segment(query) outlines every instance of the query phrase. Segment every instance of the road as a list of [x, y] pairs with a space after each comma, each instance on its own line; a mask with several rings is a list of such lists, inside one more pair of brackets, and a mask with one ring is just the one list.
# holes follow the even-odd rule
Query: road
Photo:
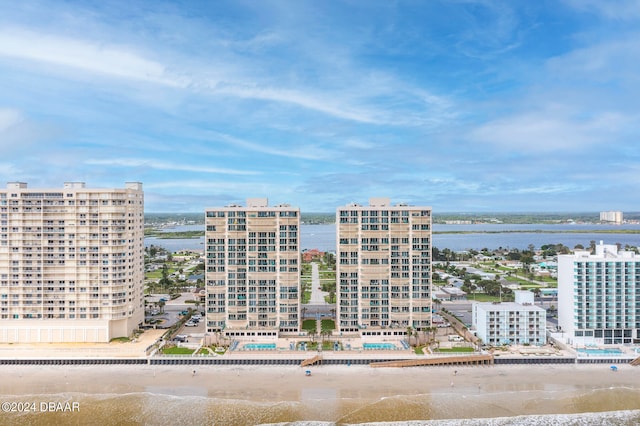
[[327, 293], [322, 291], [321, 288], [319, 271], [319, 267], [316, 262], [311, 263], [312, 269], [311, 279], [312, 291], [310, 300], [309, 304], [315, 305], [319, 305], [326, 304], [325, 297]]
[[325, 301], [325, 297], [329, 293], [321, 291], [321, 287], [319, 271], [319, 267], [317, 263], [313, 262], [311, 264], [312, 268], [311, 275], [311, 285], [312, 289], [310, 301], [308, 304], [302, 306], [305, 310], [305, 317], [327, 317], [334, 316], [332, 312], [335, 308], [335, 304], [330, 304]]

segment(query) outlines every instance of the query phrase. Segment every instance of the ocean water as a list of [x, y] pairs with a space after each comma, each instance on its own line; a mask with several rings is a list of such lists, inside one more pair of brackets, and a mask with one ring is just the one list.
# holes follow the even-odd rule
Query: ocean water
[[[89, 425], [210, 425], [241, 426], [273, 424], [292, 425], [438, 425], [443, 426], [500, 425], [640, 425], [640, 396], [637, 390], [619, 388], [615, 389], [587, 390], [575, 393], [533, 392], [528, 399], [521, 394], [473, 395], [452, 393], [436, 394], [400, 395], [369, 400], [354, 396], [341, 396], [335, 390], [319, 388], [303, 390], [298, 401], [266, 402], [229, 398], [214, 398], [203, 395], [168, 395], [160, 389], [122, 394], [90, 394], [76, 393], [3, 396], [3, 402], [37, 401], [76, 402], [80, 408], [75, 412], [3, 412], [0, 423], [4, 425], [64, 425], [68, 424]], [[538, 413], [522, 415], [516, 413], [525, 411]], [[544, 414], [556, 409], [558, 414]]]

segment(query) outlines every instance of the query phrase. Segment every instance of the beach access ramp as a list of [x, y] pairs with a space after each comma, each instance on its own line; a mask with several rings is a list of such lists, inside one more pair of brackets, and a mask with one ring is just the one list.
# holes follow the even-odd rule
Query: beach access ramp
[[640, 366], [640, 357], [638, 357], [636, 358], [629, 363], [630, 365], [635, 366]]
[[409, 367], [431, 365], [469, 365], [493, 365], [494, 361], [493, 355], [489, 354], [479, 354], [477, 355], [455, 356], [431, 358], [404, 360], [373, 362], [368, 365], [375, 368], [384, 367]]
[[313, 357], [303, 360], [300, 365], [302, 367], [313, 365], [317, 363], [322, 363], [322, 359], [323, 359], [321, 355], [317, 355]]

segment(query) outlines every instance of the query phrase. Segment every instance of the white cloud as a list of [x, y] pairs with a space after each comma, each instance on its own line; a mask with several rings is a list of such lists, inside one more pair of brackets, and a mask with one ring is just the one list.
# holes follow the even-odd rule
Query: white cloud
[[14, 109], [0, 108], [0, 134], [17, 125], [21, 123], [24, 119], [22, 115], [19, 111]]
[[294, 148], [278, 148], [266, 145], [262, 145], [232, 136], [212, 131], [208, 133], [214, 138], [235, 147], [243, 148], [253, 152], [257, 152], [282, 157], [315, 160], [331, 157], [332, 153], [317, 147], [303, 144], [299, 144]]
[[261, 174], [260, 172], [211, 167], [206, 167], [191, 165], [179, 164], [160, 161], [141, 159], [131, 159], [89, 159], [85, 161], [86, 164], [91, 165], [109, 166], [135, 168], [145, 168], [172, 171], [183, 171], [201, 173], [223, 174], [244, 175], [254, 175]]
[[351, 108], [343, 104], [344, 98], [332, 101], [304, 92], [288, 89], [268, 87], [261, 87], [249, 85], [227, 84], [215, 88], [215, 92], [221, 94], [244, 98], [279, 102], [292, 104], [300, 106], [306, 109], [314, 110], [338, 118], [366, 123], [376, 123], [380, 120], [371, 112], [367, 111], [362, 108]]
[[563, 184], [559, 183], [557, 184], [542, 185], [522, 187], [514, 189], [509, 193], [518, 194], [555, 194], [560, 193], [575, 192], [581, 189], [575, 185], [569, 184]]
[[640, 64], [637, 59], [640, 54], [640, 33], [627, 34], [622, 38], [600, 42], [583, 48], [577, 49], [567, 54], [553, 58], [548, 61], [548, 66], [550, 74], [555, 77], [562, 77], [574, 83], [579, 82], [585, 83], [594, 82], [603, 82], [615, 81], [617, 86], [621, 85], [636, 89], [639, 80]]
[[169, 75], [165, 66], [158, 62], [144, 58], [131, 49], [124, 46], [107, 45], [102, 43], [68, 38], [49, 34], [42, 34], [13, 28], [0, 30], [0, 55], [46, 63], [73, 68], [114, 77], [137, 80], [176, 87], [185, 87], [189, 82], [185, 79], [181, 79]]
[[489, 122], [478, 127], [470, 133], [471, 140], [493, 146], [505, 151], [514, 151], [524, 153], [539, 153], [546, 154], [551, 152], [577, 150], [598, 144], [608, 144], [616, 132], [626, 125], [628, 119], [620, 114], [603, 112], [596, 116], [584, 117], [574, 116], [564, 107], [551, 107], [545, 111], [524, 113], [507, 117]]
[[[267, 56], [258, 55], [250, 61], [232, 52], [233, 42], [224, 50], [213, 52], [219, 59], [214, 62], [209, 56], [187, 56], [173, 46], [168, 46], [162, 59], [148, 57], [149, 48], [116, 44], [88, 38], [77, 38], [33, 31], [18, 27], [0, 29], [0, 57], [15, 58], [118, 79], [149, 83], [166, 87], [183, 89], [185, 95], [225, 96], [291, 105], [340, 119], [368, 124], [409, 126], [438, 124], [449, 118], [450, 104], [446, 98], [435, 96], [420, 88], [408, 85], [396, 76], [363, 69], [350, 63], [344, 66], [338, 77], [324, 78], [311, 84], [304, 79], [300, 80], [294, 76], [307, 66], [294, 60], [283, 69], [274, 72], [275, 63]], [[263, 46], [278, 42], [280, 36], [266, 32], [249, 41], [249, 45]], [[327, 68], [316, 71], [320, 75], [334, 75], [336, 70]], [[64, 77], [74, 79], [78, 74], [65, 72]], [[320, 63], [318, 67], [327, 67], [335, 65]], [[322, 46], [323, 50], [329, 52], [331, 46]], [[419, 113], [412, 111], [417, 104]], [[156, 101], [154, 96], [148, 102]]]
[[595, 13], [609, 19], [621, 20], [626, 21], [640, 19], [640, 0], [619, 0], [613, 1], [591, 0], [565, 0], [566, 3], [572, 7], [578, 10]]
[[0, 175], [7, 177], [12, 176], [16, 176], [20, 175], [20, 170], [16, 168], [14, 164], [8, 163], [0, 163]]

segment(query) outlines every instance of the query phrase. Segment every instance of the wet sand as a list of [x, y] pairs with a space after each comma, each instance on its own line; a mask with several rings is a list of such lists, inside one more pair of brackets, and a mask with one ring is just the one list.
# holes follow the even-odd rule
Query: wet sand
[[618, 365], [618, 371], [612, 371], [608, 365], [568, 365], [453, 367], [372, 368], [367, 366], [322, 366], [310, 368], [311, 376], [305, 376], [305, 368], [290, 366], [171, 366], [88, 365], [84, 366], [0, 366], [0, 393], [6, 397], [61, 395], [80, 395], [84, 398], [94, 395], [142, 394], [178, 397], [197, 397], [220, 401], [240, 401], [265, 406], [290, 402], [307, 404], [318, 411], [310, 416], [317, 420], [359, 423], [378, 419], [384, 421], [427, 418], [432, 419], [489, 417], [546, 414], [559, 414], [640, 409], [640, 367]]

